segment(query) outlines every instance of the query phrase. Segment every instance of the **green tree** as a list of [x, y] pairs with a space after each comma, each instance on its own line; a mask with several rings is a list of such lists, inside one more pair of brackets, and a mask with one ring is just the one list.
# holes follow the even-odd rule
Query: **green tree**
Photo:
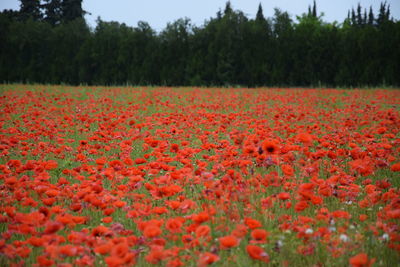
[[258, 9], [256, 15], [256, 21], [265, 21], [265, 18], [263, 13], [263, 9], [261, 3], [259, 3]]
[[66, 22], [72, 21], [78, 19], [83, 19], [85, 13], [82, 8], [82, 0], [63, 0], [61, 5], [62, 19], [65, 23]]
[[13, 44], [11, 40], [15, 34], [15, 32], [11, 32], [12, 28], [12, 25], [17, 23], [17, 19], [20, 13], [15, 11], [9, 10], [5, 10], [2, 12], [0, 12], [0, 82], [6, 82], [15, 81], [14, 77], [15, 65], [16, 51], [15, 53], [16, 48]]
[[272, 20], [273, 22], [273, 29], [274, 43], [271, 76], [271, 80], [272, 84], [277, 85], [290, 85], [291, 83], [290, 78], [289, 78], [292, 71], [293, 64], [293, 60], [292, 56], [294, 31], [292, 23], [293, 22], [288, 13], [276, 8], [274, 16]]
[[52, 25], [56, 25], [60, 23], [62, 18], [62, 4], [61, 0], [44, 0], [44, 2], [43, 6], [45, 15], [44, 20]]
[[225, 7], [224, 11], [224, 15], [228, 15], [233, 12], [233, 11], [230, 1], [227, 1]]
[[312, 17], [316, 18], [317, 16], [317, 9], [315, 0], [313, 2]]
[[262, 86], [270, 83], [272, 54], [273, 45], [272, 38], [271, 22], [264, 17], [261, 4], [260, 3], [255, 20], [251, 20], [246, 23], [243, 38], [243, 46], [242, 59], [243, 63], [241, 81], [247, 81], [244, 83], [250, 86]]
[[132, 37], [131, 42], [130, 49], [132, 53], [132, 63], [130, 67], [129, 79], [131, 83], [137, 84], [148, 85], [160, 84], [160, 66], [161, 64], [160, 59], [162, 52], [160, 49], [161, 45], [158, 37], [155, 32], [147, 22], [140, 21], [134, 29], [134, 34]]
[[387, 22], [389, 20], [390, 12], [390, 5], [389, 7], [385, 6], [387, 5], [385, 1], [384, 3], [381, 3], [380, 6], [379, 12], [377, 20], [377, 25], [380, 26]]
[[122, 40], [130, 30], [126, 25], [115, 22], [107, 22], [103, 21], [99, 18], [97, 21], [97, 26], [94, 33], [92, 57], [95, 73], [94, 79], [95, 83], [111, 85], [119, 84], [127, 81], [126, 78], [127, 69], [124, 69], [121, 63], [124, 59], [122, 57], [123, 51], [121, 51], [121, 44]]
[[191, 32], [190, 19], [180, 19], [172, 23], [169, 23], [164, 31], [161, 32], [160, 37], [162, 55], [161, 60], [161, 67], [160, 78], [163, 84], [172, 86], [185, 84], [189, 79], [187, 71], [187, 63], [189, 55], [189, 40]]
[[374, 14], [372, 8], [372, 6], [370, 6], [368, 17], [368, 25], [370, 25], [370, 26], [374, 25], [375, 19]]
[[82, 67], [79, 61], [79, 57], [81, 48], [88, 38], [90, 38], [90, 32], [88, 27], [84, 20], [75, 20], [70, 22], [61, 24], [53, 28], [53, 32], [50, 45], [51, 48], [49, 53], [52, 58], [50, 62], [48, 62], [48, 74], [52, 79], [51, 83], [60, 83], [75, 84], [86, 83], [88, 82], [80, 79], [80, 70]]
[[20, 18], [23, 20], [27, 20], [31, 18], [32, 20], [37, 21], [42, 19], [43, 15], [41, 11], [41, 5], [39, 0], [20, 0], [20, 8], [19, 12], [20, 14]]
[[362, 26], [364, 23], [363, 24], [362, 9], [360, 3], [358, 3], [357, 8], [357, 14], [356, 21], [358, 26]]

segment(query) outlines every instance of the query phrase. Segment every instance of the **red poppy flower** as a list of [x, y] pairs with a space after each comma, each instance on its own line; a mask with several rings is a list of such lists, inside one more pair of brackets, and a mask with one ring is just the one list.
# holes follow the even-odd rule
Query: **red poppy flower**
[[286, 192], [282, 192], [278, 194], [277, 197], [277, 198], [281, 200], [285, 200], [290, 199], [290, 194]]
[[221, 249], [227, 249], [238, 246], [239, 242], [239, 241], [235, 236], [229, 235], [230, 236], [225, 236], [220, 238], [219, 241], [220, 241], [220, 245]]
[[145, 237], [150, 238], [158, 237], [162, 232], [160, 228], [156, 226], [152, 225], [149, 225], [144, 229], [143, 234]]
[[400, 163], [395, 163], [397, 164], [393, 164], [391, 167], [391, 171], [395, 172], [399, 172], [400, 170]]
[[220, 259], [219, 256], [218, 256], [214, 254], [209, 252], [205, 252], [205, 253], [200, 254], [198, 262], [198, 266], [200, 267], [204, 267], [209, 265], [219, 260]]
[[367, 267], [372, 266], [372, 265], [375, 261], [375, 259], [369, 259], [367, 254], [363, 253], [360, 253], [350, 258], [349, 262], [352, 267]]
[[247, 245], [246, 248], [246, 250], [248, 254], [251, 258], [256, 260], [260, 260], [266, 263], [270, 262], [269, 261], [269, 256], [261, 247], [254, 245]]
[[208, 236], [209, 235], [211, 230], [209, 226], [207, 225], [201, 225], [197, 227], [195, 231], [196, 235], [197, 238], [204, 237]]
[[168, 219], [165, 226], [167, 230], [168, 230], [172, 233], [180, 233], [182, 231], [183, 221], [182, 219], [178, 218], [170, 218], [172, 219]]
[[262, 151], [266, 153], [267, 154], [277, 154], [279, 152], [279, 148], [278, 143], [277, 141], [272, 139], [267, 139], [269, 140], [265, 140], [261, 145]]
[[262, 243], [266, 242], [266, 238], [267, 238], [269, 234], [266, 230], [262, 229], [254, 229], [251, 233], [252, 238], [256, 241]]
[[292, 166], [285, 164], [284, 163], [281, 167], [282, 171], [284, 175], [290, 176], [294, 175], [294, 170]]
[[298, 212], [300, 212], [306, 209], [306, 207], [307, 209], [309, 205], [308, 205], [307, 201], [301, 201], [297, 203], [296, 203], [295, 207], [295, 211]]
[[262, 226], [260, 222], [257, 220], [250, 218], [245, 218], [245, 224], [251, 229], [253, 229], [258, 228]]

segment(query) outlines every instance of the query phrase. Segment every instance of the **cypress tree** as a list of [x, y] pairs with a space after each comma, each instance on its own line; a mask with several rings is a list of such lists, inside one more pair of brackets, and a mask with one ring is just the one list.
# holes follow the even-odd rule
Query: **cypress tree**
[[377, 24], [380, 25], [382, 25], [386, 20], [386, 1], [385, 3], [381, 3], [379, 12], [377, 20]]
[[374, 24], [374, 20], [375, 20], [372, 8], [372, 6], [370, 6], [368, 17], [368, 25], [372, 25], [371, 26]]
[[256, 21], [265, 21], [265, 18], [263, 14], [263, 11], [261, 3], [259, 3], [258, 10], [256, 16]]
[[317, 16], [317, 9], [315, 0], [314, 0], [313, 5], [312, 16], [316, 18]]
[[357, 24], [356, 16], [355, 13], [354, 8], [352, 8], [351, 15], [351, 23], [353, 26]]
[[358, 3], [357, 10], [357, 25], [359, 26], [363, 25], [362, 13], [361, 9], [362, 11], [360, 3]]
[[390, 19], [390, 4], [389, 4], [386, 11], [386, 16], [385, 14], [386, 21], [389, 21]]
[[366, 25], [367, 23], [367, 11], [368, 10], [364, 9], [363, 21], [363, 25]]

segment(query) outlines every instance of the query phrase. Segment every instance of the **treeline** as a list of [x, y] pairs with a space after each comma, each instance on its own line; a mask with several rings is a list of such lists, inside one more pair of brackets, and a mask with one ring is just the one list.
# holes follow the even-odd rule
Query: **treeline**
[[158, 34], [145, 22], [139, 22], [136, 28], [115, 22], [106, 22], [99, 19], [95, 28], [90, 30], [84, 19], [81, 0], [23, 0], [19, 11], [6, 10], [0, 13], [0, 82], [49, 83], [112, 85], [132, 84], [137, 85], [158, 85], [181, 86], [185, 85], [208, 86], [240, 85], [249, 86], [400, 86], [400, 22], [391, 18], [389, 5], [382, 3], [378, 12], [359, 6], [349, 12], [346, 20], [341, 24], [324, 22], [315, 4], [304, 14], [293, 20], [288, 13], [276, 9], [273, 18], [265, 18], [260, 4], [255, 18], [249, 18], [242, 11], [234, 10], [228, 1], [224, 10], [219, 12], [201, 26], [192, 26], [189, 19], [180, 19], [168, 25]]

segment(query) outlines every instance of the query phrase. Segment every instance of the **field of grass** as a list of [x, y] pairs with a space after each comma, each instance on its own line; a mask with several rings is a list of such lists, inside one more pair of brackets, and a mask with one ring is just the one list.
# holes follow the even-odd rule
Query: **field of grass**
[[261, 89], [94, 87], [0, 85], [0, 266], [208, 266], [400, 266], [400, 90], [280, 89]]

